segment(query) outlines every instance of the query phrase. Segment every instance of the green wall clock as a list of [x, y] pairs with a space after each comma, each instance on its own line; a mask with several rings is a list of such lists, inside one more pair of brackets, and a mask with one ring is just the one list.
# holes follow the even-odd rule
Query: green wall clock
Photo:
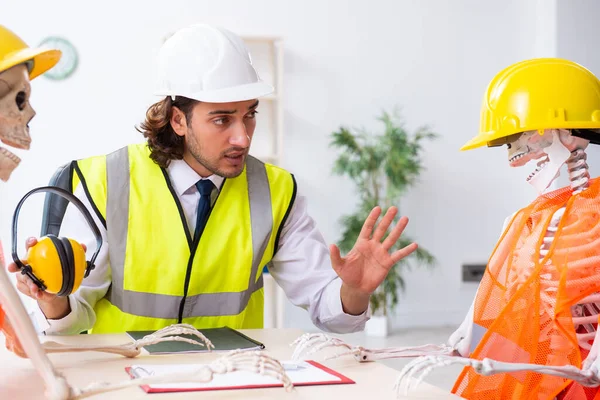
[[53, 80], [63, 80], [69, 78], [75, 71], [78, 65], [79, 60], [77, 51], [71, 42], [63, 38], [55, 36], [51, 36], [44, 39], [40, 44], [41, 46], [58, 49], [62, 51], [62, 56], [60, 60], [53, 68], [42, 75]]

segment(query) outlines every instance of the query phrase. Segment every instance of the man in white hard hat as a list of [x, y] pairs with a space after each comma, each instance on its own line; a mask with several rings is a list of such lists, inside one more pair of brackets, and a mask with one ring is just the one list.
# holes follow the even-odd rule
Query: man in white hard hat
[[[55, 334], [77, 333], [88, 330], [97, 333], [158, 329], [177, 322], [188, 323], [200, 328], [227, 326], [234, 328], [261, 328], [263, 323], [263, 266], [268, 265], [271, 273], [293, 303], [308, 310], [314, 324], [325, 331], [346, 332], [361, 330], [369, 316], [369, 296], [383, 281], [391, 267], [416, 249], [416, 243], [390, 254], [390, 250], [408, 223], [404, 217], [383, 240], [397, 209], [389, 209], [378, 226], [379, 207], [372, 211], [353, 250], [343, 259], [335, 244], [329, 249], [307, 212], [305, 199], [298, 195], [293, 175], [282, 169], [262, 162], [248, 155], [255, 128], [259, 98], [272, 92], [273, 88], [261, 81], [240, 38], [227, 30], [206, 25], [194, 25], [179, 31], [166, 41], [160, 51], [158, 64], [160, 101], [150, 107], [140, 128], [148, 143], [127, 146], [110, 154], [76, 161], [71, 164], [73, 191], [94, 214], [105, 241], [94, 269], [75, 294], [48, 299], [30, 281], [24, 292], [37, 299], [46, 323], [45, 332]], [[60, 235], [74, 237], [93, 248], [94, 240], [79, 213], [68, 208]]]

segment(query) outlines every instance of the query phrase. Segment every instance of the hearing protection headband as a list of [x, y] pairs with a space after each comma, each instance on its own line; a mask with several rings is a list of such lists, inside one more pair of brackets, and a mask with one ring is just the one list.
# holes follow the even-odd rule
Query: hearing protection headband
[[12, 257], [17, 266], [21, 269], [21, 273], [26, 275], [39, 287], [43, 290], [46, 289], [45, 285], [34, 275], [30, 266], [25, 264], [18, 258], [17, 251], [17, 222], [20, 209], [25, 200], [34, 193], [43, 192], [49, 192], [61, 196], [76, 206], [83, 215], [96, 238], [96, 250], [89, 261], [86, 262], [86, 269], [84, 277], [87, 277], [95, 267], [94, 263], [100, 251], [102, 244], [102, 236], [98, 228], [89, 212], [81, 201], [75, 196], [66, 190], [52, 186], [46, 186], [33, 189], [24, 196], [17, 205], [13, 216], [12, 227]]

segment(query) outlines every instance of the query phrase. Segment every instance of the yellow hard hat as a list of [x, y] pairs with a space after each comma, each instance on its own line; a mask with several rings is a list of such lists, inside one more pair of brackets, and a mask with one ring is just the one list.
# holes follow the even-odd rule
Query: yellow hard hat
[[20, 38], [4, 26], [0, 25], [0, 72], [6, 71], [12, 67], [24, 63], [31, 62], [29, 69], [29, 78], [33, 79], [53, 67], [60, 59], [61, 55], [61, 51], [56, 49], [38, 48], [31, 48]]
[[564, 59], [554, 58], [540, 58], [523, 61], [508, 67], [495, 76], [488, 86], [484, 96], [481, 112], [479, 134], [466, 143], [460, 150], [468, 150], [486, 145], [497, 146], [510, 142], [509, 136], [527, 131], [538, 130], [542, 134], [544, 129], [587, 129], [600, 128], [600, 82], [597, 77], [581, 65]]

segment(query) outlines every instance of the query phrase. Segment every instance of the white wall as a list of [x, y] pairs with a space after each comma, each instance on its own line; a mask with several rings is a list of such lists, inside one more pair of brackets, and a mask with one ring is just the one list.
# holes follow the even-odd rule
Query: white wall
[[[442, 137], [430, 145], [424, 157], [427, 168], [420, 181], [400, 205], [402, 213], [412, 218], [407, 232], [440, 260], [435, 272], [416, 271], [407, 276], [407, 290], [393, 323], [395, 327], [460, 323], [471, 301], [476, 286], [461, 283], [461, 264], [468, 262], [485, 263], [500, 233], [504, 218], [533, 198], [533, 192], [524, 182], [525, 172], [508, 168], [505, 149], [484, 149], [463, 153], [457, 149], [477, 132], [481, 97], [489, 80], [503, 67], [537, 54], [540, 46], [536, 26], [537, 1], [509, 0], [498, 2], [465, 1], [371, 0], [308, 0], [296, 2], [270, 0], [240, 1], [105, 1], [97, 3], [75, 1], [49, 2], [34, 0], [23, 2], [0, 0], [1, 21], [34, 45], [48, 34], [64, 35], [76, 45], [82, 58], [78, 72], [69, 80], [55, 83], [42, 78], [34, 82], [33, 102], [39, 114], [32, 123], [33, 146], [9, 184], [0, 185], [0, 233], [8, 246], [10, 217], [15, 203], [29, 188], [46, 183], [57, 166], [71, 159], [108, 151], [141, 138], [133, 126], [141, 121], [151, 99], [151, 60], [164, 34], [192, 22], [208, 22], [222, 25], [243, 35], [279, 35], [285, 39], [285, 167], [297, 175], [300, 191], [309, 198], [310, 209], [328, 242], [339, 240], [338, 217], [353, 210], [356, 196], [350, 183], [329, 173], [335, 153], [328, 147], [329, 134], [341, 124], [379, 129], [374, 117], [382, 110], [401, 106], [409, 128], [429, 123]], [[23, 212], [22, 235], [35, 234], [39, 228], [42, 195]], [[285, 325], [311, 329], [311, 325], [304, 311], [289, 306]]]
[[[597, 47], [597, 39], [600, 35], [600, 25], [598, 21], [600, 14], [600, 3], [593, 0], [578, 0], [570, 2], [559, 1], [557, 15], [558, 37], [557, 50], [558, 56], [578, 62], [593, 72], [596, 76], [600, 76], [600, 53]], [[588, 164], [590, 168], [590, 176], [595, 177], [600, 176], [600, 145], [591, 145], [586, 149]], [[566, 173], [561, 176], [563, 185], [568, 182]]]

